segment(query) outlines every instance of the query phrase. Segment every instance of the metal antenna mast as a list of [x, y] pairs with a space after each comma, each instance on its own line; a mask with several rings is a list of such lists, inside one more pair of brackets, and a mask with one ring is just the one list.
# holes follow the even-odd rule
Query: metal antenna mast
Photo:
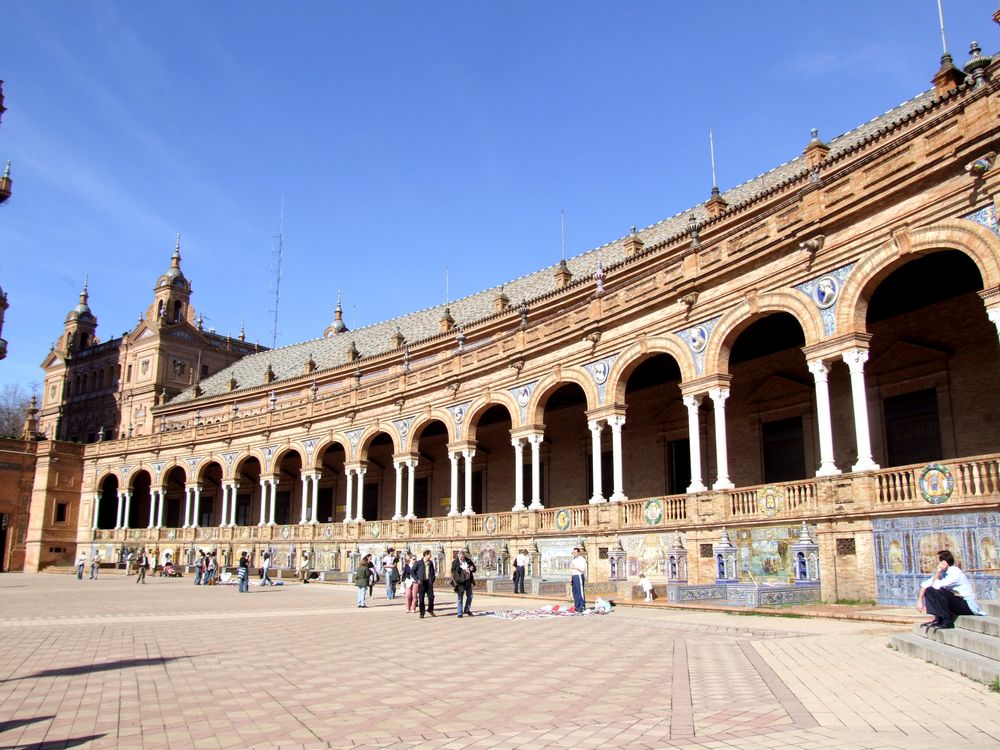
[[272, 348], [275, 348], [278, 334], [278, 320], [280, 296], [281, 267], [282, 263], [283, 243], [284, 206], [285, 198], [282, 194], [279, 232], [276, 238], [277, 242], [276, 276], [275, 287], [275, 299], [273, 313], [272, 344]]

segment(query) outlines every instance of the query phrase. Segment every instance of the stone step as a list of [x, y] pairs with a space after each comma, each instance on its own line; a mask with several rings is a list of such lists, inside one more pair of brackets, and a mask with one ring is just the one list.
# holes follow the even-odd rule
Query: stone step
[[983, 634], [989, 636], [1000, 639], [1000, 617], [990, 616], [963, 616], [956, 619], [956, 629], [961, 629]]
[[925, 632], [916, 625], [912, 631], [914, 635], [936, 642], [946, 644], [953, 647], [997, 661], [998, 668], [1000, 668], [1000, 638], [961, 627], [962, 621], [972, 619], [968, 617], [960, 617], [956, 623], [956, 627], [952, 629], [929, 631]]
[[1000, 618], [1000, 601], [992, 600], [979, 600], [978, 602], [980, 606], [985, 613], [987, 615]]
[[[984, 684], [988, 684], [1000, 678], [1000, 662], [914, 633], [904, 633], [890, 637], [890, 644], [901, 652], [958, 673]], [[953, 633], [955, 630], [942, 632]]]

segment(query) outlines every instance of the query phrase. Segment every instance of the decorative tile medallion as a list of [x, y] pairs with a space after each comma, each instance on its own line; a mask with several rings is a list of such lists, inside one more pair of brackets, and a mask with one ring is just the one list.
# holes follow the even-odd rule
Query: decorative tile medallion
[[394, 420], [392, 423], [400, 436], [401, 442], [405, 443], [411, 425], [413, 421], [414, 417], [409, 417], [404, 419]]
[[324, 531], [324, 535], [329, 539], [333, 537], [333, 529], [332, 525], [327, 525]]
[[167, 539], [170, 540], [174, 540], [176, 536], [176, 529], [172, 528], [170, 528], [167, 533]]
[[484, 520], [483, 527], [485, 532], [490, 535], [496, 534], [498, 527], [498, 517], [494, 514], [489, 514]]
[[373, 522], [369, 524], [369, 536], [376, 539], [380, 537], [381, 525], [377, 522]]
[[307, 462], [311, 463], [312, 456], [315, 448], [318, 442], [318, 438], [309, 438], [303, 441], [303, 445], [306, 451], [307, 455]]
[[950, 497], [954, 489], [954, 477], [948, 468], [935, 462], [924, 467], [918, 478], [918, 485], [921, 495], [926, 502], [936, 505], [945, 503]]
[[282, 527], [281, 534], [282, 538], [286, 540], [290, 538], [291, 534], [291, 528], [287, 525]]
[[560, 531], [567, 531], [571, 525], [571, 516], [569, 511], [565, 509], [559, 509], [555, 515], [555, 522], [556, 528]]
[[514, 396], [519, 406], [521, 422], [525, 422], [527, 418], [527, 407], [534, 390], [537, 385], [538, 381], [533, 382], [514, 387], [510, 389], [510, 393]]
[[696, 374], [702, 375], [704, 368], [704, 355], [711, 334], [721, 318], [720, 316], [674, 333], [682, 339], [691, 352], [695, 363]]
[[966, 215], [962, 218], [976, 222], [986, 227], [999, 236], [1000, 236], [1000, 225], [998, 219], [996, 205], [990, 204], [985, 207], [976, 211]]
[[663, 501], [659, 498], [650, 498], [645, 501], [643, 505], [642, 514], [644, 520], [646, 524], [652, 526], [658, 525], [663, 521], [664, 512]]
[[773, 518], [781, 511], [784, 505], [784, 496], [781, 487], [768, 486], [758, 490], [757, 496], [758, 508], [761, 514], [768, 518]]
[[467, 402], [455, 405], [448, 407], [448, 410], [451, 414], [456, 426], [456, 440], [461, 440], [464, 419], [470, 402]]
[[606, 384], [612, 365], [619, 355], [618, 353], [614, 353], [594, 362], [589, 363], [584, 366], [593, 379], [597, 388], [599, 403], [604, 405], [605, 399], [605, 390]]
[[809, 297], [819, 310], [823, 323], [825, 335], [829, 335], [835, 332], [836, 326], [836, 305], [839, 300], [840, 293], [846, 278], [855, 265], [853, 263], [841, 267], [819, 277], [796, 286], [795, 289]]

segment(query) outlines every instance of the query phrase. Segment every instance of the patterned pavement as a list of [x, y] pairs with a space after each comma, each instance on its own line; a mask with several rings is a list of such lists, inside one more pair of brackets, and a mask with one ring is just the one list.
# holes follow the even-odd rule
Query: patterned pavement
[[[486, 617], [456, 619], [453, 596], [439, 588], [438, 617], [422, 620], [379, 591], [365, 612], [356, 609], [354, 589], [332, 585], [288, 585], [238, 594], [232, 587], [193, 587], [191, 579], [151, 579], [145, 587], [111, 572], [94, 581], [59, 575], [0, 575], [0, 748], [588, 748], [938, 748], [1000, 747], [1000, 696], [971, 681], [887, 648], [887, 636], [905, 627], [881, 624], [668, 610], [619, 608], [609, 616], [510, 621]], [[476, 596], [474, 610], [535, 608], [540, 602]]]

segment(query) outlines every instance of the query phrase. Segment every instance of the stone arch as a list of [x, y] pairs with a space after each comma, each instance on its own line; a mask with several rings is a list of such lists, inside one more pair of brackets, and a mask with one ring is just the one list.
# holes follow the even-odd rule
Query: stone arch
[[649, 337], [646, 341], [635, 342], [624, 349], [614, 364], [608, 377], [608, 390], [613, 403], [624, 404], [626, 387], [629, 377], [638, 365], [650, 356], [657, 354], [666, 354], [671, 356], [677, 363], [682, 375], [682, 383], [697, 378], [694, 362], [689, 349], [675, 337]]
[[163, 466], [159, 473], [158, 479], [152, 471], [150, 476], [153, 477], [154, 485], [161, 489], [165, 486], [167, 476], [176, 468], [180, 468], [185, 477], [185, 483], [191, 482], [191, 473], [185, 460], [174, 458], [170, 458], [165, 461]]
[[134, 490], [137, 478], [144, 473], [149, 479], [149, 484], [151, 488], [154, 487], [153, 480], [153, 473], [150, 469], [143, 466], [140, 466], [130, 472], [126, 480], [124, 489]]
[[254, 447], [249, 449], [244, 449], [241, 453], [235, 460], [233, 464], [232, 477], [237, 478], [240, 476], [241, 468], [249, 459], [254, 459], [258, 462], [262, 475], [265, 470], [266, 462], [262, 454]]
[[112, 467], [98, 468], [95, 474], [94, 493], [100, 492], [103, 484], [109, 477], [114, 477], [118, 483], [119, 489], [123, 486], [124, 482], [119, 471]]
[[301, 460], [305, 469], [305, 462], [306, 452], [304, 447], [296, 441], [290, 441], [288, 444], [280, 446], [275, 452], [271, 459], [271, 463], [272, 469], [276, 469], [291, 451], [297, 453]]
[[494, 406], [501, 406], [507, 409], [511, 419], [512, 429], [516, 429], [519, 425], [519, 407], [514, 398], [507, 390], [500, 392], [491, 392], [488, 397], [485, 395], [478, 397], [472, 401], [467, 412], [466, 419], [467, 429], [466, 436], [468, 440], [475, 441], [479, 420], [484, 413]]
[[408, 431], [407, 437], [402, 443], [401, 452], [413, 452], [417, 450], [418, 435], [430, 422], [439, 421], [445, 425], [448, 433], [448, 442], [454, 442], [457, 429], [451, 414], [444, 408], [432, 408], [416, 416]]
[[704, 374], [729, 374], [729, 355], [732, 344], [740, 333], [754, 321], [771, 313], [782, 312], [790, 314], [797, 320], [803, 331], [806, 346], [814, 345], [823, 339], [823, 326], [819, 311], [799, 292], [775, 291], [745, 299], [734, 308], [724, 314], [711, 334], [705, 353]]
[[861, 258], [846, 280], [840, 294], [836, 319], [838, 333], [865, 332], [869, 297], [878, 284], [895, 270], [914, 258], [944, 250], [956, 250], [968, 255], [978, 268], [986, 290], [1000, 286], [1000, 239], [987, 228], [971, 220], [953, 219], [928, 226], [894, 233], [893, 237]]
[[569, 383], [574, 383], [582, 387], [586, 400], [586, 407], [588, 411], [597, 407], [599, 400], [594, 380], [583, 367], [562, 367], [556, 372], [544, 376], [539, 380], [526, 409], [528, 417], [528, 423], [540, 424], [543, 420], [545, 403], [550, 395], [560, 387]]
[[[202, 483], [204, 474], [212, 464], [218, 465], [221, 470], [221, 475], [224, 482], [226, 478], [226, 468], [225, 461], [219, 457], [209, 456], [198, 464], [195, 474], [195, 482]], [[169, 467], [164, 467], [164, 471], [160, 473], [161, 480], [165, 477]]]

